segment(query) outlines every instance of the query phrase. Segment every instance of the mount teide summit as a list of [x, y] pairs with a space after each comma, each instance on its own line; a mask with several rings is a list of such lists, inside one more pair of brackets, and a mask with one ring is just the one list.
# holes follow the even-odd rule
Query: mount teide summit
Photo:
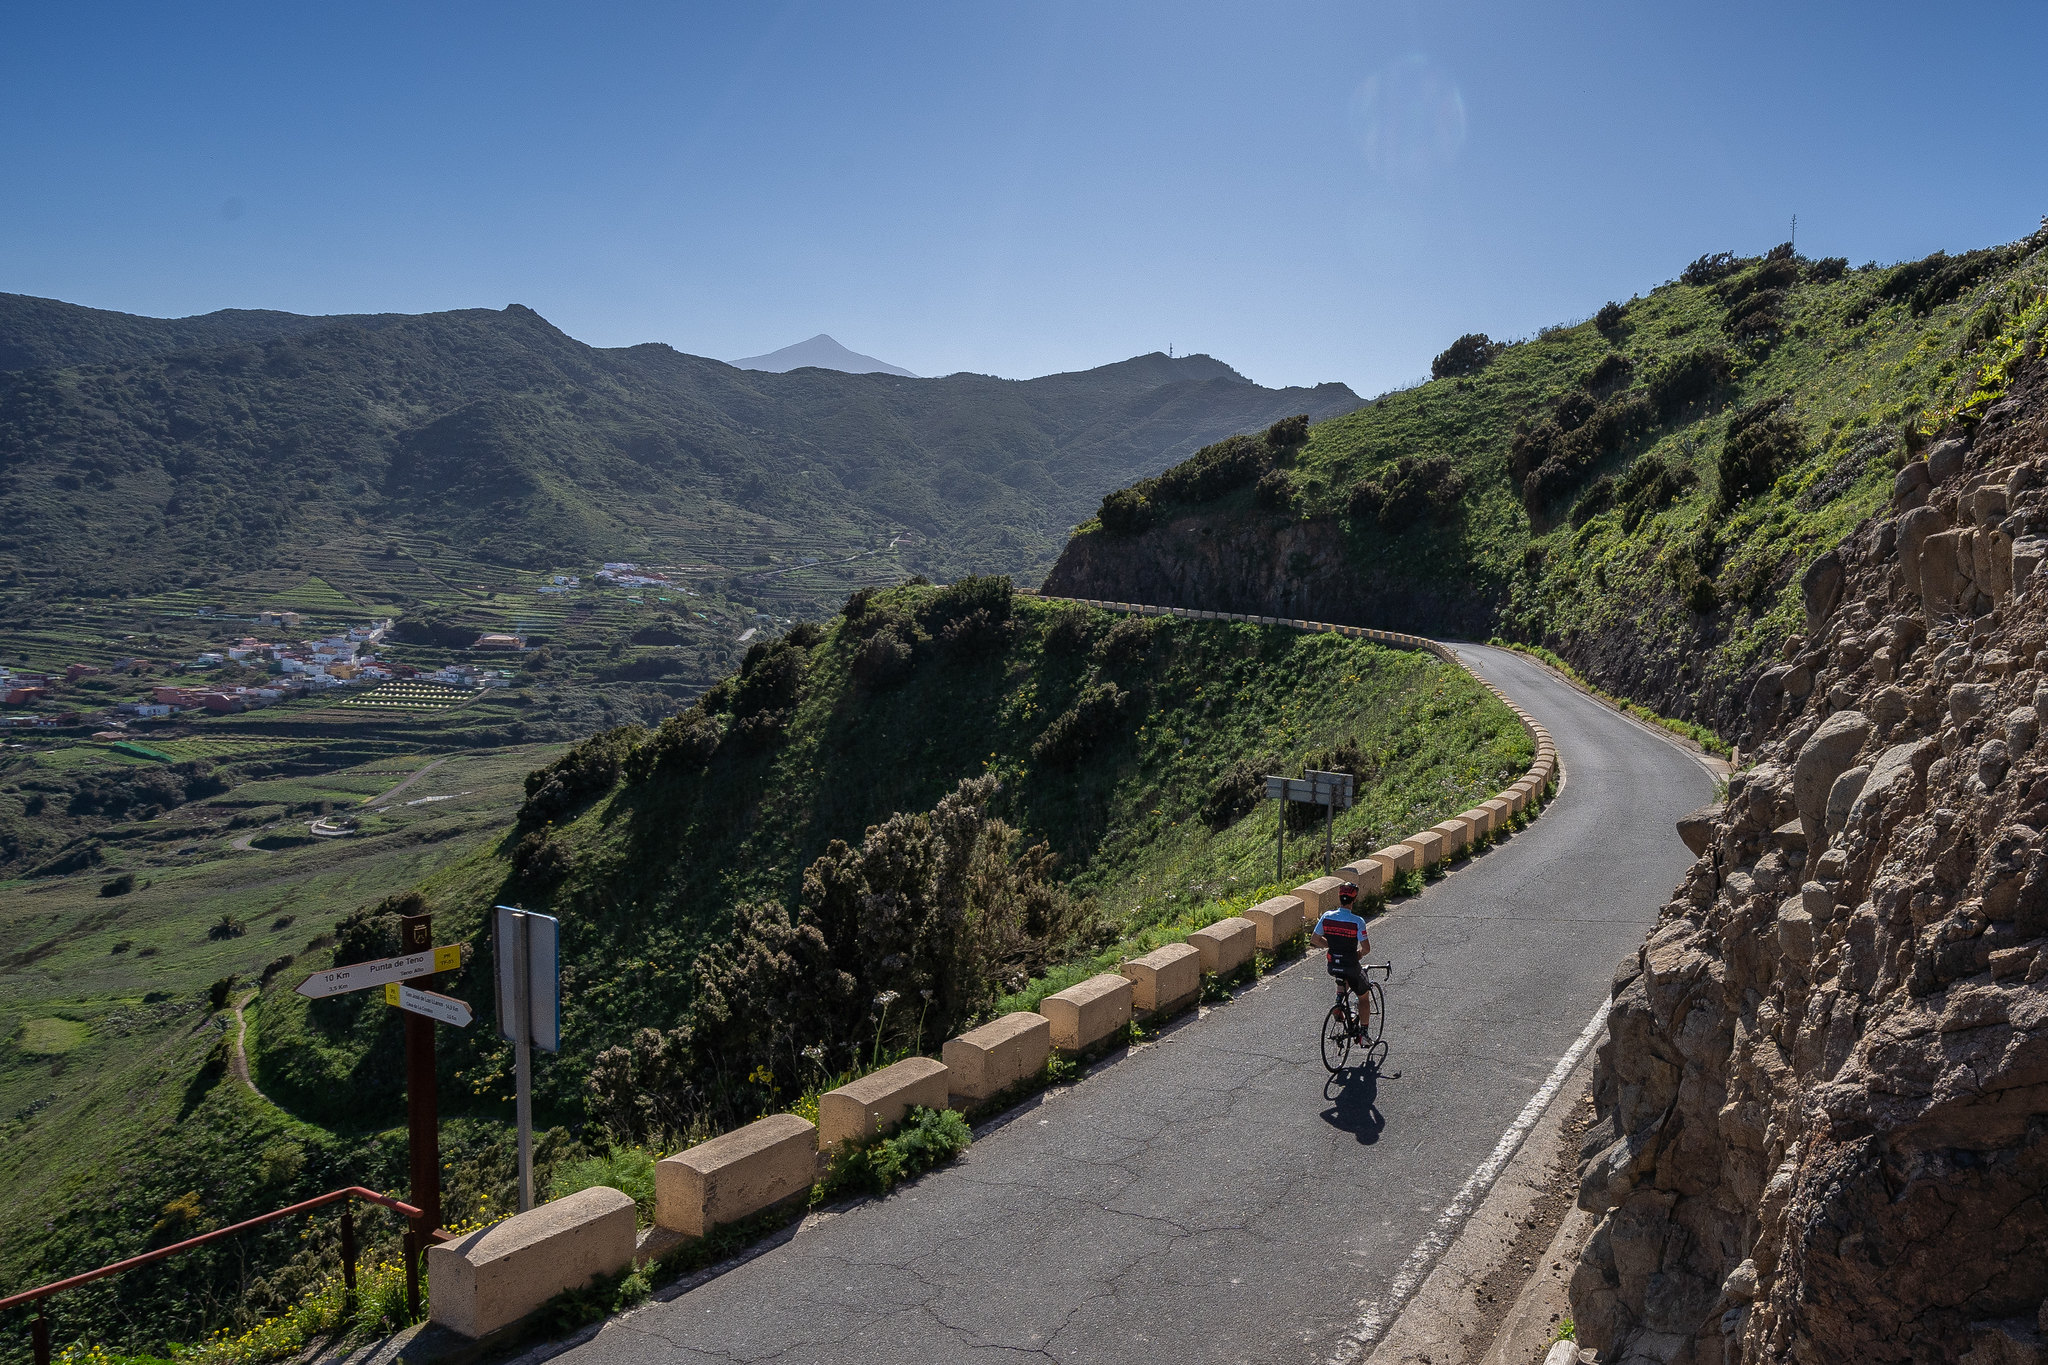
[[762, 355], [739, 359], [732, 362], [737, 368], [780, 373], [803, 368], [818, 368], [856, 374], [880, 373], [903, 377], [917, 377], [911, 371], [873, 357], [851, 351], [826, 334], [821, 333], [809, 339]]

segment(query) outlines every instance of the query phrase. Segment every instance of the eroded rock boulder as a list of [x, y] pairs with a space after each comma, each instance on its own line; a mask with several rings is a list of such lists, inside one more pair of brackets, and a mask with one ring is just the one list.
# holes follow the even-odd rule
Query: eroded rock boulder
[[1602, 1361], [1683, 1365], [2048, 1365], [2048, 746], [2039, 741], [2048, 654], [2048, 366], [2029, 361], [1970, 443], [1945, 439], [1894, 481], [1896, 521], [1850, 538], [1856, 548], [1801, 581], [1808, 618], [1752, 686], [1744, 745], [1755, 765], [1731, 776], [1725, 802], [1687, 815], [1679, 831], [1697, 858], [1640, 951], [1618, 971], [1594, 1084], [1598, 1122], [1582, 1154], [1580, 1201], [1599, 1218], [1570, 1284], [1579, 1343]]

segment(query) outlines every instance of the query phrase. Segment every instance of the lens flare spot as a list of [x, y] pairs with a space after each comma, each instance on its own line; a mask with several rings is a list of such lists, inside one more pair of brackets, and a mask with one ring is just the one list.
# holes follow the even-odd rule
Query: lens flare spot
[[1354, 127], [1369, 167], [1392, 180], [1421, 177], [1451, 164], [1466, 139], [1467, 121], [1462, 93], [1450, 75], [1421, 54], [1410, 54], [1372, 73], [1358, 89], [1351, 104]]

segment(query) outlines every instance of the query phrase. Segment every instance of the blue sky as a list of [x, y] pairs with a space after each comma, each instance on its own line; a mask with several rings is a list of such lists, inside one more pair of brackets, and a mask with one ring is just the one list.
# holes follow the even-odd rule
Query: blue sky
[[738, 5], [22, 5], [7, 8], [0, 69], [0, 289], [161, 316], [256, 306], [307, 312], [418, 311], [521, 302], [599, 346], [654, 340], [720, 358], [764, 352], [819, 332], [924, 374], [971, 370], [1019, 377], [1089, 366], [1160, 348], [1210, 352], [1269, 385], [1340, 379], [1366, 395], [1412, 379], [1461, 331], [1516, 337], [1659, 284], [1707, 250], [1759, 251], [1783, 239], [1796, 212], [1802, 253], [1890, 261], [2022, 237], [2048, 208], [2048, 103], [2038, 98], [2048, 16], [2041, 6], [1521, 4], [781, 4]]

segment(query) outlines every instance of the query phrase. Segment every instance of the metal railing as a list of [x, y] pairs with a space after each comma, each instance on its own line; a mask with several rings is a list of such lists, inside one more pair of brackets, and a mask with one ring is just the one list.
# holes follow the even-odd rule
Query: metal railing
[[[57, 1294], [109, 1276], [169, 1258], [184, 1251], [336, 1202], [344, 1202], [340, 1230], [344, 1286], [351, 1296], [356, 1288], [356, 1252], [353, 1210], [344, 1201], [359, 1199], [397, 1211], [410, 1221], [403, 1239], [408, 1315], [416, 1320], [420, 1311], [418, 1261], [422, 1246], [418, 1229], [424, 1210], [385, 1194], [359, 1186], [347, 1186], [253, 1218], [73, 1276], [0, 1298], [0, 1310], [35, 1303], [37, 1312], [31, 1326], [35, 1365], [50, 1365], [50, 1328], [44, 1301]], [[455, 1235], [437, 1227], [427, 1234], [427, 1241], [452, 1240]]]

